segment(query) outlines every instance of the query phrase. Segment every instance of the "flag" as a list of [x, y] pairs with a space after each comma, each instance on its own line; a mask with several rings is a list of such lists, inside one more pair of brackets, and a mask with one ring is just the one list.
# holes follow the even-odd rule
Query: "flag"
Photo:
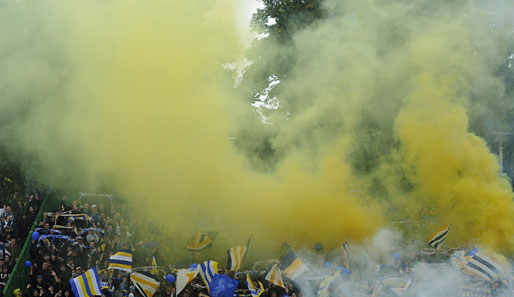
[[382, 281], [384, 284], [386, 286], [393, 292], [398, 296], [403, 296], [409, 288], [411, 284], [411, 279], [401, 278], [389, 277], [391, 278], [387, 278]]
[[159, 288], [160, 284], [160, 282], [148, 275], [141, 273], [135, 272], [130, 275], [130, 279], [139, 292], [139, 293], [145, 297], [152, 297], [157, 289]]
[[472, 257], [467, 257], [467, 261], [465, 269], [468, 272], [472, 274], [480, 277], [487, 280], [493, 281], [497, 278], [500, 273], [501, 266], [497, 263], [491, 258], [484, 254], [476, 252]]
[[204, 262], [199, 265], [199, 272], [203, 280], [206, 285], [208, 290], [209, 290], [210, 284], [212, 281], [213, 277], [217, 274], [218, 268], [217, 269], [218, 263], [215, 261], [210, 260]]
[[428, 241], [429, 244], [437, 250], [442, 244], [447, 236], [449, 231], [451, 227], [451, 224], [447, 224], [434, 233]]
[[100, 286], [101, 290], [108, 289], [110, 289], [111, 285], [110, 282], [100, 282]]
[[274, 264], [273, 266], [266, 276], [265, 279], [270, 282], [278, 286], [285, 288], [283, 281], [282, 282], [281, 272], [278, 264]]
[[308, 271], [309, 270], [303, 261], [299, 258], [290, 250], [289, 250], [284, 258], [281, 263], [281, 269], [285, 274], [288, 277], [293, 280], [300, 276], [303, 273]]
[[195, 232], [192, 238], [188, 244], [187, 243], [186, 248], [190, 251], [199, 251], [204, 249], [208, 247], [212, 244], [214, 238], [217, 234], [217, 232], [204, 232], [198, 231], [196, 232]]
[[318, 290], [318, 297], [329, 297], [329, 288], [331, 284], [337, 277], [340, 273], [340, 271], [337, 271], [335, 274], [326, 276], [322, 281]]
[[100, 281], [97, 272], [96, 267], [88, 270], [83, 274], [75, 278], [69, 280], [74, 293], [74, 297], [83, 297], [100, 296], [102, 295]]
[[287, 254], [291, 249], [288, 243], [286, 242], [282, 242], [280, 251], [279, 252], [279, 259], [281, 260], [285, 258]]
[[109, 258], [109, 264], [108, 269], [116, 269], [128, 272], [132, 272], [132, 250], [123, 250], [116, 252], [114, 255]]
[[156, 275], [154, 276], [158, 276], [159, 272], [158, 268], [157, 270], [157, 265], [156, 260], [154, 255], [152, 259], [152, 263], [153, 269], [151, 270], [151, 274]]
[[466, 266], [466, 261], [465, 252], [463, 251], [455, 251], [452, 256], [451, 254], [450, 261], [450, 262], [453, 267], [458, 270], [465, 270]]
[[235, 246], [237, 247], [230, 248], [227, 252], [229, 254], [228, 265], [226, 266], [230, 267], [231, 272], [232, 271], [238, 271], [242, 266], [242, 261], [246, 253], [246, 247], [244, 246]]
[[57, 222], [57, 218], [60, 217], [67, 217], [69, 221], [80, 220], [85, 220], [90, 221], [91, 219], [91, 217], [89, 215], [85, 214], [65, 214], [59, 213], [61, 214], [55, 214], [56, 220]]
[[263, 284], [259, 281], [258, 280], [259, 288], [256, 287], [254, 283], [251, 279], [249, 274], [247, 274], [247, 283], [248, 289], [252, 297], [258, 297], [264, 292], [264, 288]]
[[384, 292], [390, 291], [394, 293], [394, 296], [403, 296], [410, 286], [411, 284], [411, 280], [397, 277], [388, 277], [379, 282], [375, 287], [372, 293], [372, 297], [384, 296]]
[[243, 258], [243, 263], [246, 263], [246, 261], [245, 261], [248, 255], [249, 254], [252, 247], [253, 237], [253, 235], [251, 235], [248, 240], [247, 243], [246, 247], [246, 251]]
[[254, 235], [251, 235], [248, 240], [247, 242], [246, 249], [247, 249], [246, 254], [248, 254], [252, 246], [253, 236]]
[[177, 271], [176, 284], [176, 295], [177, 295], [184, 289], [186, 285], [192, 281], [196, 276], [198, 273], [198, 267], [193, 270], [191, 269], [180, 269]]
[[384, 284], [381, 282], [379, 282], [374, 288], [372, 292], [371, 297], [377, 297], [381, 294], [384, 289]]
[[233, 279], [226, 275], [220, 274], [215, 274], [212, 278], [211, 282], [209, 284], [209, 288], [210, 296], [215, 297], [233, 297], [234, 293], [237, 288], [239, 281]]
[[345, 268], [350, 269], [349, 256], [349, 245], [347, 241], [345, 241], [341, 247], [342, 249], [343, 260], [345, 267]]

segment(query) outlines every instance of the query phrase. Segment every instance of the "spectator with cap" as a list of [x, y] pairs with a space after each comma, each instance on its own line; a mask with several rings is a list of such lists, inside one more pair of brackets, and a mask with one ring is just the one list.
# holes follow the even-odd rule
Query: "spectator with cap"
[[99, 232], [97, 231], [90, 230], [87, 235], [86, 238], [87, 241], [90, 245], [91, 241], [99, 242], [100, 238]]
[[42, 289], [47, 286], [49, 285], [49, 283], [45, 284], [43, 275], [39, 274], [36, 276], [36, 280], [34, 285], [36, 289]]
[[82, 235], [81, 237], [80, 235], [75, 238], [75, 239], [79, 247], [82, 248], [86, 245], [85, 244]]

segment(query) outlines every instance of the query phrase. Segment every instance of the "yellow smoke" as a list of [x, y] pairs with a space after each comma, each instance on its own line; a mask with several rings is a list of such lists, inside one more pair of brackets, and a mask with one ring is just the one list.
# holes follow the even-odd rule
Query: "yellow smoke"
[[[238, 125], [234, 122], [245, 109], [233, 88], [233, 79], [223, 65], [236, 59], [242, 53], [233, 22], [236, 6], [234, 1], [120, 1], [100, 2], [94, 1], [86, 3], [73, 2], [65, 3], [50, 2], [52, 9], [41, 23], [56, 29], [57, 36], [47, 37], [49, 42], [53, 39], [58, 43], [63, 62], [70, 66], [69, 77], [64, 80], [62, 105], [50, 98], [41, 103], [45, 111], [38, 120], [45, 122], [45, 127], [31, 125], [24, 131], [26, 139], [51, 133], [50, 123], [56, 122], [57, 141], [67, 144], [60, 147], [49, 141], [41, 142], [35, 153], [43, 160], [47, 172], [58, 171], [69, 166], [85, 169], [79, 173], [73, 173], [72, 182], [88, 187], [103, 186], [108, 180], [123, 197], [127, 198], [137, 215], [169, 226], [165, 230], [172, 234], [177, 253], [194, 230], [217, 230], [225, 241], [224, 248], [244, 243], [252, 233], [258, 245], [276, 249], [282, 240], [301, 245], [323, 242], [335, 246], [347, 239], [359, 239], [372, 234], [381, 225], [380, 212], [355, 195], [353, 179], [344, 159], [345, 140], [318, 161], [319, 167], [312, 170], [312, 160], [300, 153], [292, 155], [276, 173], [266, 175], [252, 172], [229, 138]], [[60, 175], [52, 179], [61, 187]], [[51, 110], [57, 104], [61, 109]]]
[[497, 161], [488, 151], [483, 140], [467, 131], [467, 119], [464, 109], [449, 99], [459, 96], [450, 89], [456, 85], [436, 80], [423, 74], [418, 81], [420, 88], [412, 94], [412, 100], [401, 112], [396, 123], [399, 137], [405, 146], [401, 154], [410, 170], [412, 180], [417, 186], [416, 194], [426, 199], [439, 215], [441, 221], [453, 223], [452, 235], [456, 242], [465, 242], [474, 239], [495, 249], [512, 247], [512, 239], [510, 235], [514, 230], [514, 223], [509, 218], [514, 211], [512, 200], [512, 192], [508, 181], [498, 177]]
[[[243, 153], [235, 149], [230, 136], [241, 127], [250, 107], [234, 88], [233, 78], [223, 65], [236, 60], [242, 49], [235, 28], [236, 1], [133, 1], [44, 2], [49, 8], [33, 17], [39, 6], [31, 3], [5, 5], [15, 16], [0, 21], [4, 28], [25, 28], [22, 35], [9, 34], [1, 40], [3, 49], [21, 48], [23, 54], [3, 55], [2, 59], [15, 76], [9, 86], [16, 91], [6, 97], [6, 108], [23, 114], [17, 105], [35, 106], [27, 111], [27, 119], [11, 127], [16, 133], [11, 149], [37, 157], [44, 164], [40, 173], [60, 187], [81, 185], [89, 187], [113, 185], [141, 217], [166, 224], [176, 247], [181, 247], [194, 230], [217, 230], [225, 241], [223, 248], [245, 243], [250, 233], [255, 235], [257, 244], [272, 250], [283, 240], [299, 246], [320, 242], [332, 246], [370, 236], [387, 222], [384, 213], [420, 219], [418, 213], [426, 204], [434, 208], [441, 223], [454, 223], [453, 236], [463, 240], [477, 238], [494, 248], [509, 248], [514, 233], [512, 195], [508, 182], [497, 176], [496, 161], [480, 138], [468, 132], [467, 110], [469, 82], [477, 78], [476, 72], [487, 68], [482, 59], [469, 50], [472, 16], [484, 18], [483, 13], [470, 9], [458, 13], [457, 21], [447, 22], [456, 16], [444, 10], [431, 13], [430, 20], [411, 14], [412, 7], [400, 1], [327, 1], [331, 12], [326, 20], [296, 35], [295, 39], [300, 63], [294, 65], [292, 79], [283, 82], [282, 99], [294, 98], [295, 114], [275, 116], [273, 146], [285, 156], [272, 174], [252, 171]], [[391, 130], [382, 137], [396, 144], [379, 158], [377, 171], [358, 175], [351, 163], [351, 152], [361, 149], [359, 125], [365, 112]], [[374, 179], [380, 179], [389, 194], [371, 194]], [[397, 171], [413, 183], [409, 191], [399, 189]], [[370, 148], [386, 144], [370, 141]]]
[[[275, 147], [287, 152], [296, 151], [298, 147], [316, 156], [325, 156], [325, 150], [343, 136], [349, 141], [344, 150], [345, 159], [352, 168], [351, 173], [358, 185], [377, 201], [390, 220], [415, 220], [423, 228], [415, 230], [415, 237], [425, 240], [426, 236], [444, 224], [453, 223], [454, 227], [448, 239], [448, 243], [460, 243], [472, 240], [497, 249], [511, 250], [514, 226], [509, 218], [514, 214], [512, 189], [506, 179], [498, 176], [497, 160], [489, 151], [484, 140], [469, 132], [468, 115], [484, 109], [482, 103], [490, 100], [491, 90], [502, 85], [501, 79], [494, 75], [495, 59], [500, 59], [504, 42], [501, 37], [505, 28], [495, 27], [495, 17], [475, 2], [457, 1], [419, 1], [411, 3], [400, 1], [366, 1], [326, 1], [328, 17], [297, 34], [294, 41], [298, 56], [298, 61], [289, 77], [282, 84], [279, 96], [295, 113], [286, 121], [276, 120], [281, 127], [274, 140]], [[511, 5], [502, 5], [502, 9], [511, 10]], [[498, 102], [509, 99], [497, 97]]]

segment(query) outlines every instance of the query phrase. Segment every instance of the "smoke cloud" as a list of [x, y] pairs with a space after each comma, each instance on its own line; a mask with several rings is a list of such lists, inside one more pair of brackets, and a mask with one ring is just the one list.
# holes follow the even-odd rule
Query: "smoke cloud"
[[[17, 154], [19, 161], [57, 187], [72, 189], [114, 187], [143, 216], [165, 224], [180, 247], [194, 230], [219, 230], [227, 240], [225, 248], [244, 243], [251, 233], [268, 254], [283, 240], [298, 246], [309, 246], [318, 241], [331, 248], [347, 240], [361, 241], [373, 235], [387, 220], [402, 218], [421, 220], [424, 227], [415, 236], [424, 236], [442, 224], [453, 223], [452, 238], [456, 243], [473, 239], [498, 250], [511, 251], [514, 232], [512, 192], [508, 181], [498, 176], [497, 162], [483, 140], [469, 131], [469, 115], [478, 113], [480, 99], [501, 83], [490, 62], [507, 53], [496, 44], [506, 44], [503, 28], [491, 28], [492, 17], [484, 7], [469, 1], [326, 1], [328, 16], [294, 35], [294, 49], [298, 55], [288, 79], [280, 82], [280, 109], [269, 117], [272, 125], [263, 125], [234, 85], [234, 78], [224, 65], [237, 59], [242, 49], [235, 22], [236, 1], [129, 1], [59, 2], [55, 1], [23, 2], [8, 1], [0, 2], [1, 120], [5, 127], [0, 133], [2, 144]], [[273, 170], [262, 173], [252, 169], [253, 156], [248, 157], [235, 147], [230, 137], [243, 128], [248, 132], [241, 147], [251, 148], [265, 136], [278, 157]], [[432, 223], [425, 224], [427, 209]], [[273, 53], [273, 45], [261, 54]]]
[[493, 118], [493, 105], [508, 105], [511, 98], [505, 95], [502, 76], [497, 73], [513, 48], [511, 33], [512, 26], [499, 11], [512, 11], [512, 5], [501, 1], [491, 5], [472, 1], [326, 1], [328, 17], [295, 34], [293, 47], [298, 57], [286, 79], [282, 80], [274, 95], [280, 98], [281, 108], [269, 117], [277, 127], [270, 135], [272, 146], [278, 154], [287, 156], [292, 152], [301, 151], [315, 160], [322, 157], [341, 138], [348, 144], [342, 151], [356, 181], [355, 185], [380, 205], [388, 220], [414, 220], [421, 224], [414, 234], [427, 234], [448, 222], [454, 224], [449, 244], [473, 241], [499, 249], [510, 250], [514, 225], [508, 218], [513, 214], [512, 191], [508, 180], [498, 176], [497, 158], [490, 153], [485, 141], [470, 131], [470, 120], [477, 126], [490, 126], [487, 130], [502, 128], [501, 119]]

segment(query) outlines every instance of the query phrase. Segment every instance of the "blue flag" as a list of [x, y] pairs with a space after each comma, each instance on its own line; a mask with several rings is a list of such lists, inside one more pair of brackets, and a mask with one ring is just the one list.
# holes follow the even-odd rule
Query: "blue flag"
[[212, 277], [212, 281], [209, 284], [210, 293], [212, 297], [232, 297], [239, 283], [238, 281], [231, 278], [225, 275], [217, 274]]

